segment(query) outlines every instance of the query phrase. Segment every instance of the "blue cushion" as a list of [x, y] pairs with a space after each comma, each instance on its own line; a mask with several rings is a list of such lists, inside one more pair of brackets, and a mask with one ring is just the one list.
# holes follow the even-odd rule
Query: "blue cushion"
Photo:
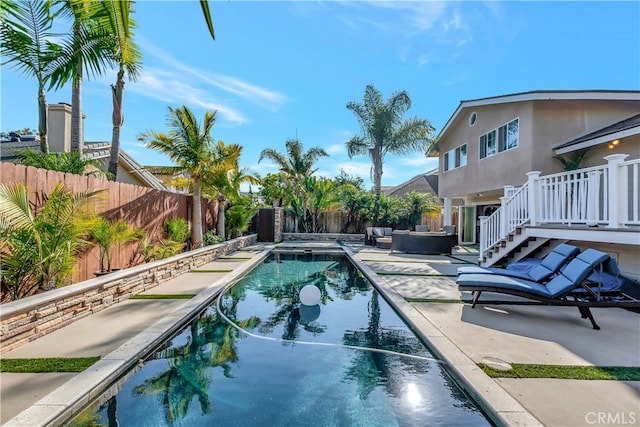
[[531, 276], [525, 271], [515, 270], [510, 270], [498, 268], [485, 267], [475, 266], [466, 266], [457, 268], [458, 274], [490, 274], [506, 276], [520, 278], [524, 279], [531, 280]]
[[479, 286], [486, 287], [494, 287], [498, 293], [503, 289], [523, 292], [550, 298], [552, 297], [549, 290], [546, 286], [536, 282], [501, 275], [483, 274], [463, 274], [458, 277], [457, 282], [460, 290], [473, 290]]

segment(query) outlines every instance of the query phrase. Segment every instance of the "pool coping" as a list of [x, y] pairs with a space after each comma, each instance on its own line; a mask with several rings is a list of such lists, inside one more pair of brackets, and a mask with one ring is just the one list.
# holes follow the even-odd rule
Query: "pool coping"
[[457, 383], [481, 408], [494, 424], [501, 426], [521, 425], [532, 426], [543, 426], [540, 422], [508, 393], [487, 375], [431, 322], [389, 285], [384, 277], [377, 274], [365, 263], [358, 260], [348, 246], [319, 247], [298, 242], [294, 245], [276, 245], [263, 247], [261, 253], [216, 281], [209, 287], [116, 349], [102, 358], [88, 369], [80, 373], [2, 425], [8, 427], [56, 426], [62, 425], [85, 409], [97, 399], [105, 400], [116, 394], [125, 380], [139, 369], [144, 358], [150, 351], [183, 327], [195, 315], [203, 310], [221, 293], [230, 287], [240, 278], [259, 264], [273, 251], [291, 251], [344, 253], [369, 280], [410, 327], [425, 343], [436, 356], [445, 362], [445, 368]]

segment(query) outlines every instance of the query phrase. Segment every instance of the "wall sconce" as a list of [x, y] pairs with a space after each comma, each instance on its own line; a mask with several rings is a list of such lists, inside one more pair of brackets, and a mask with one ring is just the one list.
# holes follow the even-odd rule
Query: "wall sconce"
[[620, 140], [618, 139], [614, 140], [608, 145], [609, 150], [610, 149], [614, 149], [615, 147], [616, 146], [620, 144]]

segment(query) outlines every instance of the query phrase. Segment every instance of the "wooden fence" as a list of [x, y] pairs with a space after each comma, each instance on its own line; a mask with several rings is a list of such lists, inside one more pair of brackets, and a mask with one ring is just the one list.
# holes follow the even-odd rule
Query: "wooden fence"
[[[0, 162], [0, 182], [7, 184], [21, 182], [27, 187], [32, 208], [37, 212], [57, 183], [62, 182], [74, 192], [79, 192], [100, 189], [104, 190], [102, 198], [94, 203], [95, 212], [109, 219], [125, 219], [131, 227], [144, 230], [147, 234], [149, 242], [157, 242], [164, 237], [164, 222], [170, 218], [183, 218], [190, 223], [192, 199], [190, 195], [168, 192], [130, 184], [109, 181], [103, 179], [63, 173], [4, 162]], [[94, 247], [82, 254], [75, 266], [72, 278], [73, 283], [91, 279], [99, 268], [98, 255], [98, 248]], [[115, 251], [112, 263], [114, 268], [125, 268], [131, 266], [132, 259], [137, 249], [137, 242], [123, 245]], [[215, 228], [217, 213], [217, 201], [202, 200], [203, 232]]]

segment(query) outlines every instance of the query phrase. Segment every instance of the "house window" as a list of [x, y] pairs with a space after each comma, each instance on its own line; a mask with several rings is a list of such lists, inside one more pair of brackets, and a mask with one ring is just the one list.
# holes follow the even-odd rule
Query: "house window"
[[519, 119], [514, 119], [506, 124], [485, 134], [480, 136], [479, 141], [480, 155], [480, 159], [492, 156], [498, 153], [517, 147], [519, 143]]
[[444, 171], [448, 171], [460, 167], [467, 165], [467, 144], [462, 145], [449, 151], [444, 154], [443, 165]]

